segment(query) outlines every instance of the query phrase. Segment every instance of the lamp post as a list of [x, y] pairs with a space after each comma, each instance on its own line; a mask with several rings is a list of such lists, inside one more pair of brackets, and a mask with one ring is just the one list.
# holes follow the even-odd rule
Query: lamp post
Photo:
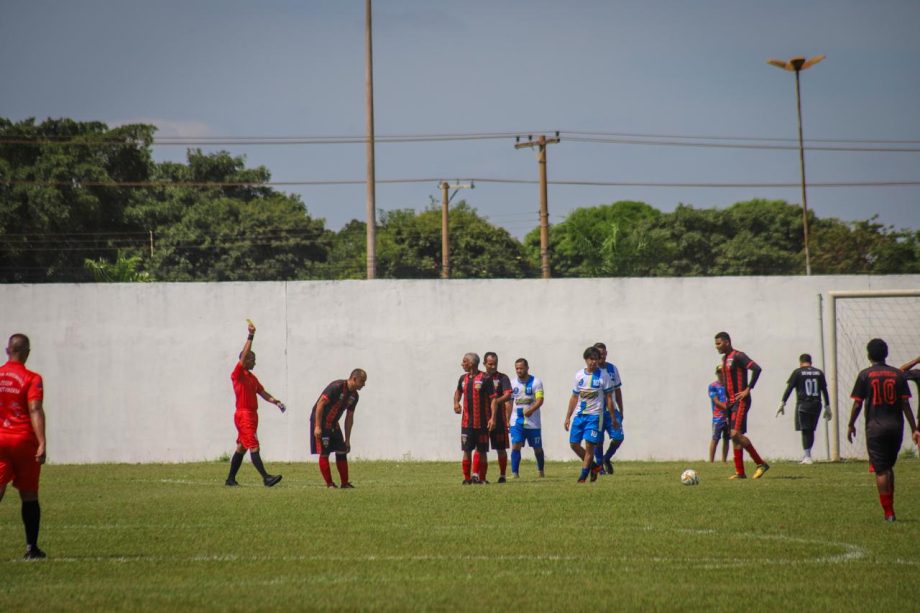
[[800, 85], [800, 72], [822, 61], [826, 56], [822, 54], [809, 59], [802, 56], [798, 56], [791, 58], [787, 61], [772, 59], [767, 60], [769, 64], [795, 73], [797, 116], [799, 148], [803, 220], [804, 245], [806, 264], [806, 275], [811, 275], [811, 270], [809, 244], [809, 233], [807, 207], [806, 181], [802, 123]]

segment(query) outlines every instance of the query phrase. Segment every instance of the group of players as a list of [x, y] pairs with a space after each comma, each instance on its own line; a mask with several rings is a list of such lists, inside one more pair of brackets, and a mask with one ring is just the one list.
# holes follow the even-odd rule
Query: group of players
[[[498, 356], [492, 351], [484, 355], [485, 372], [479, 370], [479, 355], [466, 353], [460, 363], [464, 371], [454, 392], [454, 411], [461, 415], [461, 434], [463, 485], [487, 483], [489, 446], [498, 452], [500, 483], [506, 481], [507, 449], [511, 447], [512, 476], [518, 478], [523, 444], [533, 448], [540, 478], [544, 473], [540, 410], [544, 401], [542, 380], [530, 374], [527, 359], [516, 359], [514, 380], [498, 371]], [[25, 559], [41, 559], [47, 556], [38, 546], [41, 513], [38, 496], [40, 473], [46, 457], [43, 377], [25, 367], [31, 349], [28, 336], [18, 333], [9, 338], [6, 350], [8, 361], [0, 367], [0, 501], [11, 481], [19, 492], [27, 547]], [[910, 407], [907, 380], [920, 381], [919, 357], [898, 368], [887, 365], [888, 347], [884, 340], [872, 339], [866, 346], [871, 366], [860, 372], [854, 385], [847, 437], [852, 444], [859, 415], [864, 407], [867, 448], [886, 522], [894, 520], [895, 465], [902, 442], [905, 419], [911, 430], [913, 443], [920, 447], [920, 433]], [[624, 440], [622, 385], [617, 367], [608, 361], [605, 343], [597, 343], [583, 351], [585, 366], [576, 372], [564, 424], [570, 435], [570, 447], [582, 461], [578, 482], [594, 481], [599, 474], [613, 474], [612, 458]], [[745, 450], [757, 465], [753, 478], [760, 478], [769, 468], [746, 435], [747, 416], [751, 405], [750, 394], [762, 371], [746, 354], [733, 348], [729, 334], [720, 331], [715, 337], [715, 347], [722, 356], [718, 385], [710, 385], [714, 419], [710, 459], [726, 428], [734, 447], [735, 479], [746, 478], [742, 455]], [[334, 452], [342, 488], [352, 488], [347, 465], [354, 411], [368, 373], [358, 367], [346, 378], [328, 384], [310, 411], [311, 453], [319, 456], [319, 469], [327, 487], [335, 488], [328, 457]], [[285, 412], [285, 405], [266, 391], [252, 371], [257, 359], [252, 349], [256, 328], [248, 321], [248, 335], [231, 376], [236, 399], [234, 421], [238, 434], [226, 486], [237, 486], [236, 476], [247, 450], [266, 487], [276, 485], [282, 478], [264, 470], [257, 436], [259, 395]], [[819, 394], [825, 398], [825, 417], [831, 417], [824, 374], [811, 364], [811, 357], [804, 353], [789, 379], [777, 416], [783, 413], [792, 389], [797, 391], [796, 428], [803, 432], [804, 463], [811, 463], [810, 451], [821, 408]], [[610, 446], [604, 451], [604, 434], [610, 437]], [[344, 431], [338, 423], [345, 416]]]

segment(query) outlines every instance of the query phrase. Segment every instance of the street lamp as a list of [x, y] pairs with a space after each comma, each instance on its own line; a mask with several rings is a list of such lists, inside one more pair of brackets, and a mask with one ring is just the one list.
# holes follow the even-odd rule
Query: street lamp
[[800, 82], [799, 74], [803, 70], [807, 69], [823, 60], [826, 56], [822, 54], [809, 59], [801, 56], [792, 57], [788, 61], [769, 59], [767, 63], [787, 71], [793, 71], [795, 75], [798, 133], [800, 162], [803, 220], [804, 244], [806, 263], [806, 275], [811, 275], [807, 205], [805, 168], [801, 109]]

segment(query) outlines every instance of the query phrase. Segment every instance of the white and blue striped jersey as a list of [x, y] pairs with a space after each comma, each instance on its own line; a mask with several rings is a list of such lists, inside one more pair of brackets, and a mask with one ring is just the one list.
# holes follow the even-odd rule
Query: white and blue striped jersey
[[583, 368], [575, 374], [572, 394], [579, 398], [574, 415], [601, 415], [604, 410], [604, 398], [606, 393], [612, 392], [613, 386], [609, 375], [606, 370], [597, 369], [592, 373], [587, 373]]
[[[607, 362], [602, 366], [598, 368], [606, 370], [610, 378], [613, 390], [619, 389], [622, 385], [619, 373], [617, 367], [610, 362]], [[619, 411], [619, 406], [614, 406], [615, 410]], [[614, 402], [616, 405], [616, 400], [614, 397]]]
[[515, 377], [511, 379], [512, 397], [512, 414], [510, 426], [516, 426], [528, 429], [541, 429], [540, 408], [528, 417], [523, 413], [531, 408], [538, 398], [543, 398], [543, 387], [542, 380], [538, 377], [529, 375], [526, 381], [522, 381]]

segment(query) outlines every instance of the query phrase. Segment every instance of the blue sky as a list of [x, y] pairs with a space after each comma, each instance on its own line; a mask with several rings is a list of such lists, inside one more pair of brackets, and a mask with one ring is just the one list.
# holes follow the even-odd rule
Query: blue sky
[[[563, 132], [563, 142], [549, 147], [549, 180], [596, 182], [797, 184], [800, 176], [796, 149], [759, 149], [575, 142], [565, 136], [572, 132], [771, 139], [754, 143], [796, 145], [794, 76], [765, 64], [767, 59], [826, 54], [827, 59], [801, 75], [805, 139], [819, 145], [920, 149], [920, 1], [581, 0], [572, 3], [541, 0], [375, 0], [374, 5], [375, 114], [377, 135]], [[0, 115], [13, 119], [61, 117], [117, 123], [140, 121], [158, 124], [160, 137], [360, 136], [364, 134], [364, 2], [360, 0], [147, 0], [0, 0]], [[377, 179], [537, 179], [536, 159], [530, 150], [515, 150], [512, 137], [493, 140], [377, 144]], [[801, 203], [798, 187], [549, 186], [550, 221], [559, 222], [571, 209], [623, 200], [640, 200], [668, 212], [680, 202], [707, 209], [757, 197]], [[360, 180], [365, 176], [364, 144], [222, 146], [253, 165], [266, 165], [276, 181]], [[920, 185], [895, 187], [809, 187], [808, 204], [819, 216], [855, 220], [873, 217], [897, 227], [920, 228]], [[806, 151], [808, 183], [920, 181], [920, 152]], [[458, 194], [492, 221], [520, 237], [538, 224], [538, 186], [482, 182]], [[324, 218], [333, 230], [366, 213], [364, 185], [281, 187], [301, 195], [311, 215]], [[424, 208], [441, 194], [434, 182], [378, 185], [377, 209]], [[156, 159], [184, 159], [184, 146], [157, 146]], [[816, 142], [830, 140], [912, 141], [904, 144]]]

